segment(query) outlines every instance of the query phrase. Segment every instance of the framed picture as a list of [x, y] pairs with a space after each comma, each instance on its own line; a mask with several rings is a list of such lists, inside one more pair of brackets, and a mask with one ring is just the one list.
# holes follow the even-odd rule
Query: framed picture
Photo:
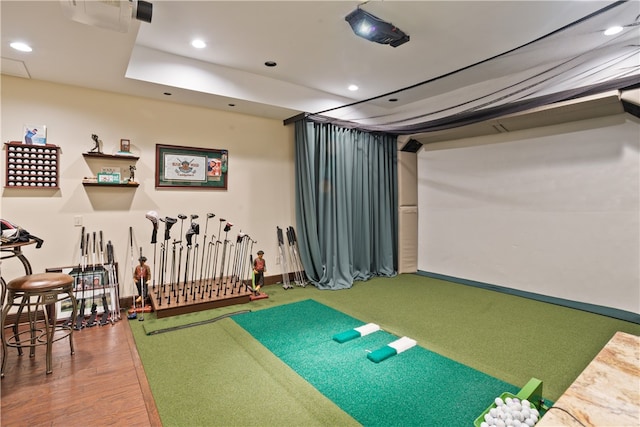
[[156, 187], [180, 187], [227, 190], [228, 180], [228, 151], [221, 149], [211, 149], [165, 145], [156, 145]]
[[87, 291], [91, 292], [99, 288], [108, 283], [107, 270], [101, 265], [94, 266], [90, 265], [84, 268], [78, 267], [71, 268], [68, 274], [74, 277], [74, 289], [77, 296], [79, 292], [83, 291], [86, 293]]
[[120, 173], [98, 173], [97, 176], [97, 181], [98, 183], [119, 184], [121, 181], [121, 177]]
[[126, 152], [126, 153], [130, 152], [131, 145], [129, 139], [121, 139], [120, 142], [120, 152]]
[[[114, 286], [106, 286], [103, 288], [96, 288], [94, 292], [87, 292], [84, 294], [85, 306], [85, 310], [84, 314], [88, 315], [90, 312], [92, 304], [96, 303], [96, 311], [99, 316], [104, 312], [104, 301], [102, 300], [103, 294], [106, 298], [106, 305], [108, 310], [115, 311], [116, 306], [116, 291]], [[61, 301], [56, 304], [56, 313], [57, 319], [63, 319], [70, 318], [72, 314], [72, 309], [73, 305], [71, 299], [68, 298]], [[77, 306], [80, 308], [81, 301], [83, 297], [82, 293], [75, 292]]]
[[[47, 268], [46, 272], [59, 272], [71, 275], [74, 279], [74, 293], [79, 308], [81, 299], [85, 299], [85, 314], [89, 314], [92, 304], [95, 302], [97, 306], [97, 313], [101, 315], [104, 311], [104, 305], [102, 300], [103, 294], [106, 298], [107, 306], [111, 311], [115, 311], [118, 306], [116, 301], [118, 293], [117, 290], [118, 285], [117, 268], [117, 264], [112, 265], [98, 265], [94, 266], [90, 265], [84, 268], [79, 266], [71, 267]], [[56, 303], [56, 308], [57, 318], [60, 320], [71, 317], [73, 304], [69, 298]], [[109, 267], [114, 274], [109, 274]]]
[[23, 140], [22, 142], [27, 145], [46, 145], [47, 138], [46, 125], [37, 125], [25, 124], [24, 127]]

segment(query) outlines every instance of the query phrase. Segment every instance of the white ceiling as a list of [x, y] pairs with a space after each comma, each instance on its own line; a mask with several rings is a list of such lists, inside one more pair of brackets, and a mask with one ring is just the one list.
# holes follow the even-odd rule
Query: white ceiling
[[[370, 1], [361, 8], [396, 25], [410, 35], [411, 41], [396, 48], [367, 41], [354, 35], [344, 17], [361, 3], [353, 1], [153, 1], [153, 15], [151, 24], [134, 20], [128, 32], [122, 33], [72, 21], [64, 15], [59, 1], [15, 1], [1, 0], [2, 73], [24, 77], [284, 120], [301, 112], [315, 113], [385, 94], [456, 71], [526, 44], [613, 3], [608, 1]], [[610, 24], [627, 25], [624, 46], [638, 46], [638, 21], [640, 2], [632, 0], [625, 10], [595, 22], [570, 41], [531, 51], [525, 59], [515, 55], [510, 65], [469, 74], [458, 74], [446, 84], [428, 86], [429, 90], [403, 92], [369, 102], [367, 109], [344, 109], [327, 114], [350, 120], [359, 116], [401, 118], [442, 99], [453, 99], [473, 88], [492, 82], [507, 84], [510, 76], [529, 71], [579, 52], [593, 51], [604, 42], [600, 31]], [[33, 52], [21, 53], [8, 47], [12, 41], [25, 41], [33, 47]], [[197, 50], [188, 43], [196, 37], [207, 42], [207, 49]], [[632, 54], [630, 58], [632, 73], [638, 73], [640, 59]], [[346, 88], [355, 83], [361, 90], [352, 93]], [[265, 61], [276, 61], [277, 67], [265, 67]], [[559, 89], [567, 89], [567, 79], [559, 82]], [[594, 56], [591, 63], [603, 60]]]

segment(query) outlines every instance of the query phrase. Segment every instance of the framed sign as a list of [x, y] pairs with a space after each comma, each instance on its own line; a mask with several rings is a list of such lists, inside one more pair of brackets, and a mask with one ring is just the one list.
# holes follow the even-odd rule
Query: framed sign
[[228, 150], [198, 148], [156, 144], [156, 187], [183, 187], [209, 189], [227, 189], [228, 179]]
[[119, 184], [121, 181], [121, 175], [118, 173], [98, 173], [97, 176], [97, 182], [100, 183], [105, 183], [112, 184], [114, 183]]

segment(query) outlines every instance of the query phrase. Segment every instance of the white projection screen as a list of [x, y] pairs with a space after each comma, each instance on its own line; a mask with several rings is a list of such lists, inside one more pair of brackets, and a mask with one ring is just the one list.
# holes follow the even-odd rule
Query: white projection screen
[[640, 309], [640, 122], [628, 113], [594, 119], [504, 134], [428, 144], [418, 154], [418, 270], [637, 313]]

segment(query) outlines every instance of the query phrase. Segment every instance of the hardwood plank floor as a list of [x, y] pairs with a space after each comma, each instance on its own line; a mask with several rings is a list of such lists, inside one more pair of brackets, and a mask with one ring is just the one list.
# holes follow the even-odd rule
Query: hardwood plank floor
[[112, 325], [98, 326], [74, 332], [75, 355], [71, 356], [68, 339], [63, 339], [53, 344], [53, 373], [45, 375], [45, 346], [37, 347], [35, 358], [30, 358], [27, 349], [19, 357], [16, 349], [8, 348], [5, 375], [1, 382], [0, 396], [1, 400], [0, 426], [80, 426], [93, 425], [162, 426], [125, 314], [121, 320]]

